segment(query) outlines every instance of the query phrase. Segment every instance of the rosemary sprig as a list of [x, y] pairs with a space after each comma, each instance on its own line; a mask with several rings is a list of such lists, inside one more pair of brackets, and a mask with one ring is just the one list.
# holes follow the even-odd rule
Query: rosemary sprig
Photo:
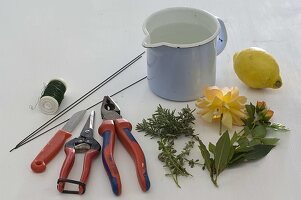
[[[188, 164], [190, 167], [194, 167], [195, 165], [199, 164], [199, 160], [189, 159], [189, 155], [191, 150], [194, 146], [196, 135], [194, 135], [194, 129], [191, 127], [194, 123], [195, 118], [193, 115], [194, 110], [191, 110], [188, 106], [184, 108], [176, 115], [175, 110], [166, 109], [159, 105], [156, 110], [152, 117], [147, 119], [148, 120], [143, 119], [141, 124], [140, 122], [136, 127], [137, 131], [141, 132], [145, 132], [145, 136], [149, 136], [153, 139], [156, 138], [158, 143], [160, 152], [158, 156], [159, 160], [164, 163], [164, 167], [167, 168], [168, 172], [165, 176], [171, 176], [178, 187], [180, 187], [178, 180], [178, 176], [191, 176], [191, 174], [187, 171], [185, 166]], [[182, 136], [189, 137], [189, 141], [185, 145], [179, 154], [174, 146], [175, 140]]]
[[194, 110], [191, 110], [188, 106], [184, 108], [176, 115], [174, 110], [167, 109], [159, 105], [156, 110], [152, 117], [147, 119], [148, 120], [142, 119], [142, 123], [138, 123], [136, 127], [137, 131], [141, 132], [145, 132], [145, 136], [149, 136], [152, 138], [157, 138], [176, 139], [181, 136], [193, 136], [194, 130], [192, 126], [194, 123], [195, 118], [193, 115]]

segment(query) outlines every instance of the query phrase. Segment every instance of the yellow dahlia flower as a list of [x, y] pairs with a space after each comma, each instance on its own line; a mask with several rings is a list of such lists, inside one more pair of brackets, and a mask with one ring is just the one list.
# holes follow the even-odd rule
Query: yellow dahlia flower
[[244, 111], [247, 98], [243, 96], [239, 96], [239, 91], [237, 87], [227, 88], [219, 88], [215, 86], [211, 86], [204, 89], [204, 97], [198, 98], [196, 102], [196, 106], [201, 109], [198, 112], [205, 121], [211, 122], [214, 120], [221, 120], [221, 123], [228, 129], [232, 129], [232, 124], [242, 126], [244, 121], [240, 120], [247, 117]]

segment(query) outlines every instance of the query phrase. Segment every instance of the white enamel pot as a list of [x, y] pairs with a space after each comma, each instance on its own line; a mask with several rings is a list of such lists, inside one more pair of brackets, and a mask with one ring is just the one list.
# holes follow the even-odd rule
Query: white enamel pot
[[163, 98], [176, 101], [191, 101], [201, 96], [202, 89], [206, 86], [215, 85], [216, 73], [216, 56], [224, 50], [227, 40], [227, 33], [223, 21], [211, 14], [205, 11], [192, 8], [182, 7], [168, 8], [157, 12], [149, 16], [145, 21], [143, 25], [143, 30], [146, 36], [142, 44], [147, 50], [147, 77], [149, 86], [152, 92]]

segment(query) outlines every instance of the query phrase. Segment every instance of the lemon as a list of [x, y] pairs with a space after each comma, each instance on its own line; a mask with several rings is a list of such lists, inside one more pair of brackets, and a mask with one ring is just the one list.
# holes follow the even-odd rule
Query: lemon
[[273, 56], [263, 49], [256, 47], [252, 47], [243, 50], [234, 54], [233, 59], [234, 68], [235, 72], [241, 81], [245, 83], [248, 86], [252, 88], [272, 88], [276, 89], [282, 87], [282, 80], [280, 76], [279, 66]]

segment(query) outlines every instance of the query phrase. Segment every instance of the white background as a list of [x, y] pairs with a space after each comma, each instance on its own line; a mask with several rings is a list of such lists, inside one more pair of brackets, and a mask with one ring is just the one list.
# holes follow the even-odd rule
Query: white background
[[[233, 199], [282, 199], [293, 200], [300, 199], [301, 179], [301, 138], [300, 133], [301, 121], [301, 70], [301, 0], [229, 0], [225, 1], [211, 0], [155, 0], [149, 1], [119, 0], [29, 0], [25, 1], [7, 0], [0, 0], [0, 132], [1, 136], [0, 155], [1, 160], [0, 181], [0, 199], [46, 199], [130, 199]], [[152, 13], [161, 9], [175, 6], [186, 6], [206, 10], [223, 19], [228, 31], [228, 43], [223, 53], [217, 57], [217, 87], [238, 86], [241, 94], [246, 96], [249, 101], [265, 100], [271, 109], [275, 111], [273, 121], [285, 124], [292, 130], [288, 133], [276, 133], [276, 137], [280, 138], [279, 144], [262, 160], [224, 171], [219, 178], [219, 188], [214, 187], [207, 172], [198, 167], [190, 171], [193, 177], [180, 178], [181, 189], [177, 188], [171, 179], [164, 176], [166, 172], [157, 158], [158, 151], [156, 142], [133, 130], [136, 138], [145, 152], [151, 184], [151, 188], [147, 193], [143, 193], [138, 184], [133, 163], [129, 156], [118, 141], [115, 147], [115, 158], [122, 178], [123, 190], [121, 197], [114, 196], [99, 156], [93, 164], [86, 192], [83, 196], [61, 194], [56, 189], [56, 183], [64, 157], [62, 150], [42, 174], [34, 174], [29, 167], [31, 162], [57, 129], [10, 153], [10, 148], [51, 117], [41, 113], [38, 109], [30, 110], [28, 106], [36, 103], [44, 83], [54, 78], [61, 77], [66, 81], [68, 88], [60, 108], [64, 108], [146, 49], [141, 46], [144, 35], [141, 29], [144, 19]], [[233, 69], [232, 57], [235, 52], [251, 46], [262, 47], [274, 55], [280, 65], [281, 75], [284, 83], [281, 89], [252, 90], [245, 86], [236, 76]], [[114, 97], [122, 111], [123, 117], [131, 121], [134, 126], [143, 119], [151, 116], [158, 104], [171, 109], [179, 109], [187, 105], [195, 109], [194, 102], [181, 103], [164, 100], [151, 93], [146, 80]], [[63, 118], [68, 118], [73, 112], [86, 108], [102, 99], [104, 95], [109, 95], [140, 78], [146, 75], [146, 54], [139, 61], [69, 113]], [[218, 125], [205, 123], [199, 117], [195, 123], [196, 131], [207, 145], [209, 141], [215, 143], [218, 138]], [[81, 159], [78, 159], [70, 175], [71, 178], [78, 179], [81, 172]], [[95, 127], [96, 131], [101, 121], [98, 105], [95, 109], [97, 115]], [[85, 120], [73, 132], [73, 136], [78, 136]], [[102, 139], [95, 130], [95, 138], [102, 144]], [[195, 149], [193, 156], [200, 159], [200, 153]]]

